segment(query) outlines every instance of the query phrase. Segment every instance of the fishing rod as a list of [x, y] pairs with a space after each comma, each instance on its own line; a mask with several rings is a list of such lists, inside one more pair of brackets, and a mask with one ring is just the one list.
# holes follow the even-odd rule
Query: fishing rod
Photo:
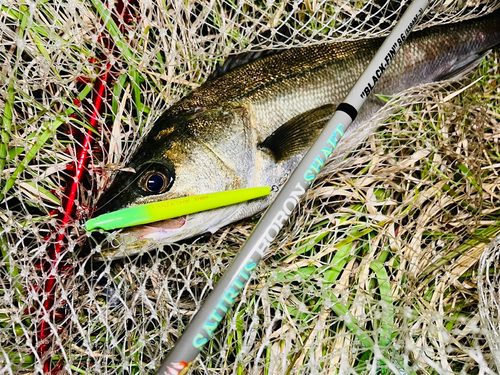
[[294, 209], [330, 156], [347, 129], [357, 116], [359, 110], [407, 37], [420, 18], [430, 0], [414, 0], [409, 6], [343, 102], [338, 107], [332, 118], [311, 147], [267, 210], [240, 251], [235, 258], [226, 272], [205, 301], [156, 373], [166, 375], [178, 375], [198, 356], [205, 344], [209, 341], [228, 310], [230, 309], [270, 244], [274, 240]]

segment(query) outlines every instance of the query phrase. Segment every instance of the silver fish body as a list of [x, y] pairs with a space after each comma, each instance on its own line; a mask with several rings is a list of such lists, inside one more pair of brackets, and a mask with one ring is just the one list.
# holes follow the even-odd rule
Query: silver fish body
[[[335, 43], [290, 49], [246, 64], [208, 82], [171, 107], [157, 120], [128, 166], [137, 172], [119, 172], [112, 185], [100, 200], [98, 214], [140, 204], [188, 196], [248, 187], [269, 186], [278, 191], [369, 62], [381, 44], [381, 38], [350, 42]], [[486, 18], [451, 25], [435, 27], [412, 33], [383, 75], [373, 77], [371, 84], [376, 84], [374, 94], [392, 95], [413, 86], [457, 76], [475, 66], [488, 50], [500, 42], [500, 16], [498, 12]], [[116, 243], [111, 243], [102, 253], [103, 257], [118, 257], [134, 254], [162, 243], [171, 243], [207, 232], [213, 232], [227, 224], [255, 214], [265, 208], [275, 198], [273, 193], [270, 197], [232, 206], [126, 229], [116, 234]], [[384, 104], [372, 93], [345, 138]]]

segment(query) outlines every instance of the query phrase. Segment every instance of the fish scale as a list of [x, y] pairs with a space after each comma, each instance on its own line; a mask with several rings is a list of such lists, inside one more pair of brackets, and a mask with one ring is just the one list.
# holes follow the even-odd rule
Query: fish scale
[[[263, 57], [258, 60], [239, 66], [199, 87], [170, 108], [158, 119], [127, 167], [137, 172], [118, 172], [114, 182], [99, 201], [97, 215], [131, 206], [158, 201], [235, 189], [266, 186], [277, 192], [327, 121], [328, 116], [343, 99], [374, 55], [383, 40], [375, 39], [336, 43], [290, 49]], [[500, 42], [500, 11], [487, 17], [452, 25], [435, 27], [412, 33], [381, 78], [374, 76], [369, 85], [377, 84], [374, 94], [392, 95], [410, 87], [460, 75], [475, 67], [485, 52]], [[100, 255], [111, 258], [134, 254], [162, 243], [173, 242], [216, 230], [227, 224], [252, 215], [267, 207], [276, 195], [272, 193], [269, 197], [219, 209], [192, 214], [182, 218], [124, 230], [116, 235], [117, 240]], [[384, 104], [372, 93], [337, 148], [336, 153], [347, 154], [350, 150], [349, 135]], [[148, 185], [161, 187], [162, 191], [149, 191], [146, 184], [151, 177], [163, 179], [164, 183]]]

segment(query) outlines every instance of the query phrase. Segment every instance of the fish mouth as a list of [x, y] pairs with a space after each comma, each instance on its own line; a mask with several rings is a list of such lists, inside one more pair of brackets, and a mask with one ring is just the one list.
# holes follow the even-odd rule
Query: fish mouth
[[108, 237], [103, 236], [96, 233], [96, 241], [99, 245], [98, 249], [93, 256], [96, 261], [105, 261], [114, 260], [131, 256], [144, 254], [153, 248], [159, 243], [165, 244], [175, 242], [169, 238], [175, 239], [179, 237], [188, 221], [186, 216], [125, 228], [121, 230], [110, 233]]
[[140, 225], [128, 228], [123, 231], [124, 234], [135, 236], [138, 240], [158, 240], [163, 239], [169, 235], [178, 231], [186, 224], [186, 215], [177, 218], [169, 219], [151, 223], [147, 224]]
[[177, 218], [160, 221], [152, 223], [126, 228], [116, 234], [116, 236], [101, 247], [100, 252], [94, 255], [97, 260], [110, 260], [122, 258], [129, 256], [136, 255], [149, 251], [155, 244], [161, 241], [163, 242], [168, 238], [178, 236], [187, 222], [187, 216], [183, 216]]

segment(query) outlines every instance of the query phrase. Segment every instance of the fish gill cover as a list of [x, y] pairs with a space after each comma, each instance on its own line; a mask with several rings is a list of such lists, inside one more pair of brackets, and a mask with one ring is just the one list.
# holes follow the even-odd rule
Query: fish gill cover
[[[3, 1], [0, 16], [0, 104], [1, 112], [0, 173], [0, 373], [153, 373], [249, 234], [258, 217], [250, 218], [223, 228], [216, 233], [117, 260], [97, 260], [102, 245], [113, 240], [114, 232], [101, 242], [85, 233], [82, 224], [91, 213], [109, 177], [124, 166], [155, 120], [169, 106], [201, 84], [229, 54], [387, 35], [408, 1], [321, 1], [119, 2], [94, 2]], [[500, 99], [498, 91], [500, 53], [495, 49], [479, 67], [461, 80], [417, 87], [396, 95], [366, 126], [371, 131], [356, 138], [359, 144], [343, 163], [330, 163], [317, 180], [256, 271], [241, 296], [190, 371], [194, 373], [423, 373], [497, 373], [499, 343], [494, 341], [498, 322], [495, 241], [478, 271], [479, 260], [487, 244], [500, 233], [498, 196]], [[442, 1], [433, 1], [419, 28], [478, 17], [500, 7], [499, 1]]]

